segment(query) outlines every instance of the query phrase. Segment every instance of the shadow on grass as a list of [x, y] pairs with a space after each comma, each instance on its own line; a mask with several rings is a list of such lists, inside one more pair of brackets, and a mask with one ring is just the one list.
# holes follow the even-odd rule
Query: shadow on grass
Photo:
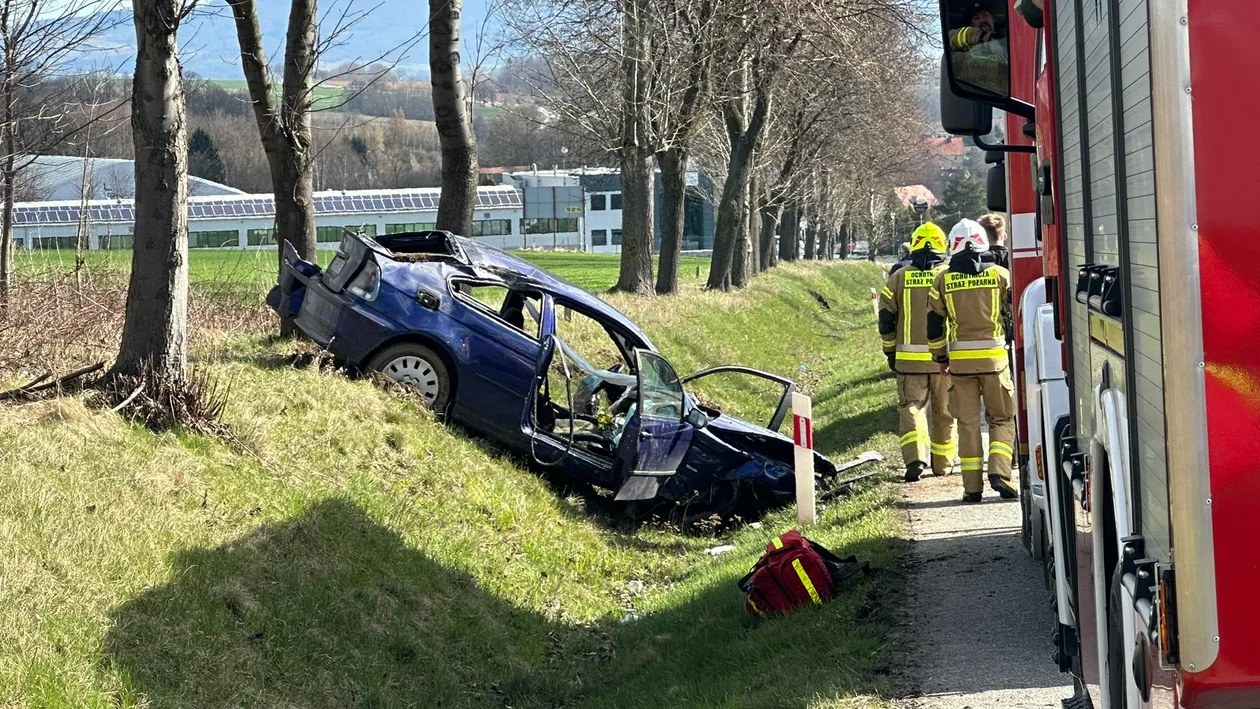
[[814, 439], [819, 450], [849, 450], [879, 434], [897, 431], [897, 415], [895, 401], [886, 405], [850, 416], [835, 419], [814, 431]]
[[[603, 621], [585, 625], [558, 622], [488, 592], [461, 570], [436, 562], [346, 501], [327, 501], [286, 523], [262, 527], [221, 547], [185, 550], [173, 556], [171, 579], [114, 609], [103, 649], [102, 671], [122, 678], [124, 702], [146, 702], [156, 707], [251, 706], [477, 706], [549, 707], [568, 706], [685, 706], [719, 703], [738, 706], [801, 706], [817, 696], [886, 691], [887, 663], [884, 636], [891, 613], [884, 610], [893, 585], [883, 576], [851, 582], [833, 602], [779, 619], [755, 622], [745, 617], [734, 579], [720, 578], [677, 606], [630, 623]], [[887, 559], [889, 540], [876, 540], [835, 551]], [[782, 667], [794, 667], [790, 683], [783, 680]]]

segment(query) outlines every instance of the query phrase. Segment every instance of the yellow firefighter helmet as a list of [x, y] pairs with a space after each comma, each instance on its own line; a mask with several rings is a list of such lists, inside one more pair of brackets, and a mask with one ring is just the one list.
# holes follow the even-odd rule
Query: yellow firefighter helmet
[[913, 252], [923, 248], [929, 248], [934, 251], [941, 253], [946, 252], [946, 233], [933, 222], [926, 222], [915, 229], [912, 234], [909, 251]]

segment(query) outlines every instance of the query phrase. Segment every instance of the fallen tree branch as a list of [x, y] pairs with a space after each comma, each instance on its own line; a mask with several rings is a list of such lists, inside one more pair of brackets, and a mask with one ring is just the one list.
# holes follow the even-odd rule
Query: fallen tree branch
[[103, 369], [104, 362], [97, 363], [71, 372], [52, 381], [32, 386], [47, 378], [47, 374], [24, 387], [6, 392], [0, 393], [0, 400], [18, 399], [40, 392], [56, 388], [70, 381]]
[[49, 377], [51, 373], [46, 373], [19, 387], [8, 391], [0, 392], [0, 400], [5, 400], [18, 397], [28, 392], [35, 386]]
[[119, 412], [132, 402], [143, 391], [144, 385], [142, 384], [135, 388], [135, 390], [121, 402], [117, 405], [111, 408], [111, 412], [115, 413]]

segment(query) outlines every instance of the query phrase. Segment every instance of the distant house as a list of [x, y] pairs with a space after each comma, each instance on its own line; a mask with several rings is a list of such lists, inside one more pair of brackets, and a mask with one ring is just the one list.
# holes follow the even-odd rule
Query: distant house
[[[134, 162], [130, 160], [105, 158], [84, 158], [69, 156], [37, 156], [20, 172], [24, 201], [61, 201], [82, 199], [85, 177], [90, 189], [87, 198], [91, 200], [129, 198], [134, 197]], [[245, 194], [241, 190], [197, 177], [188, 176], [188, 196], [220, 196]]]
[[924, 204], [928, 207], [935, 207], [940, 205], [940, 201], [925, 184], [903, 186], [894, 188], [894, 193], [904, 209], [917, 209], [917, 205]]

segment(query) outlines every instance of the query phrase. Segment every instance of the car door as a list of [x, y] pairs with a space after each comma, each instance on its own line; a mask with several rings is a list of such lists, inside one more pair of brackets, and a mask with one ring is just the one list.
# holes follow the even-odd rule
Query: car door
[[[742, 366], [720, 366], [693, 373], [683, 378], [682, 383], [687, 385], [715, 375], [729, 375], [744, 376], [765, 381], [782, 390], [778, 402], [765, 421], [754, 421], [758, 425], [762, 425], [772, 431], [778, 432], [791, 408], [792, 395], [796, 390], [796, 385], [792, 380], [770, 373]], [[698, 391], [703, 392], [703, 388], [690, 387], [693, 394]], [[750, 384], [749, 390], [753, 390], [754, 384]]]
[[690, 447], [694, 431], [693, 426], [686, 419], [686, 399], [682, 382], [669, 362], [658, 353], [636, 348], [634, 352], [637, 380], [637, 400], [624, 428], [617, 449], [617, 473], [622, 481], [614, 498], [620, 501], [645, 500], [655, 497], [660, 484], [677, 471]]

